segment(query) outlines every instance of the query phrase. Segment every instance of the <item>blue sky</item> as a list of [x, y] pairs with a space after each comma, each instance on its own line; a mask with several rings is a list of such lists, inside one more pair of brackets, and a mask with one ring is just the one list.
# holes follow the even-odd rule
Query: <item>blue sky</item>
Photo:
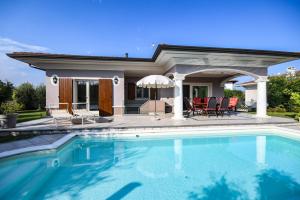
[[[44, 72], [30, 68], [26, 65], [6, 57], [4, 53], [15, 51], [40, 51], [54, 53], [63, 53], [91, 55], [123, 56], [126, 51], [132, 57], [151, 57], [154, 51], [153, 44], [165, 43], [170, 44], [241, 48], [292, 51], [300, 52], [300, 0], [273, 0], [267, 1], [259, 0], [243, 1], [191, 0], [187, 1], [169, 0], [118, 0], [4, 0], [0, 0], [0, 79], [6, 79], [18, 84], [27, 81], [37, 84], [44, 82]], [[300, 70], [300, 60], [271, 67], [268, 73], [273, 74], [285, 71], [288, 66], [294, 66]]]

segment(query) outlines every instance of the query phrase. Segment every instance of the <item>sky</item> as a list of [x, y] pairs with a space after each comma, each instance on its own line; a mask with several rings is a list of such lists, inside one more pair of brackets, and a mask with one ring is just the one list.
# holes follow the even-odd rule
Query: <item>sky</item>
[[[25, 64], [7, 57], [6, 53], [17, 51], [44, 52], [55, 53], [110, 56], [124, 56], [125, 52], [129, 52], [129, 57], [151, 57], [157, 44], [163, 43], [167, 44], [221, 47], [275, 50], [300, 52], [300, 0], [253, 0], [249, 1], [237, 0], [158, 0], [17, 0], [0, 0], [0, 79], [12, 81], [16, 85], [28, 81], [36, 85], [45, 82], [45, 72], [31, 68]], [[300, 70], [300, 60], [269, 67], [269, 74], [275, 74], [284, 72], [288, 66], [293, 66]], [[240, 78], [240, 81], [244, 81], [248, 78]]]

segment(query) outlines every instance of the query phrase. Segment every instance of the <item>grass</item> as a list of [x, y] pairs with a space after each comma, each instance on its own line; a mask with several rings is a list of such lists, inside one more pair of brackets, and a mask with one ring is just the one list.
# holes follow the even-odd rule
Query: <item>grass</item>
[[[267, 115], [271, 116], [282, 117], [288, 118], [292, 118], [294, 119], [297, 113], [295, 112], [267, 112]], [[255, 114], [256, 114], [256, 112], [250, 112], [248, 113]]]
[[29, 121], [33, 120], [40, 119], [46, 116], [46, 111], [36, 110], [25, 110], [27, 111], [22, 111], [18, 113], [17, 122], [17, 123]]
[[271, 116], [283, 117], [290, 118], [295, 118], [295, 117], [297, 113], [293, 112], [267, 112], [268, 115]]

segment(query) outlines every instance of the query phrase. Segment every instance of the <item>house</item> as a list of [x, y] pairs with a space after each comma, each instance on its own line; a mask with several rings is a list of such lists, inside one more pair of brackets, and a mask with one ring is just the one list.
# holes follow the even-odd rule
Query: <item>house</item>
[[245, 104], [248, 108], [253, 109], [257, 108], [256, 107], [257, 91], [257, 83], [254, 81], [247, 81], [249, 82], [245, 82], [240, 84], [239, 85], [245, 88]]
[[159, 44], [151, 58], [113, 57], [72, 55], [43, 53], [17, 52], [6, 54], [10, 57], [29, 64], [29, 66], [46, 71], [46, 101], [47, 105], [60, 103], [87, 102], [88, 109], [93, 110], [99, 110], [100, 114], [104, 116], [111, 115], [123, 115], [128, 109], [137, 107], [149, 99], [154, 99], [154, 89], [149, 89], [137, 88], [135, 84], [138, 80], [145, 76], [153, 74], [161, 74], [172, 78], [175, 84], [175, 88], [161, 89], [158, 90], [158, 99], [163, 99], [172, 102], [173, 110], [175, 119], [183, 119], [183, 97], [192, 98], [196, 96], [202, 97], [209, 96], [215, 96], [219, 97], [224, 95], [224, 84], [228, 81], [242, 75], [248, 75], [254, 78], [256, 82], [259, 95], [257, 97], [257, 117], [266, 117], [266, 107], [267, 103], [266, 92], [267, 71], [270, 66], [289, 61], [295, 60], [300, 58], [300, 53], [276, 51], [209, 47], [186, 46]]
[[[257, 90], [257, 83], [254, 81], [249, 81], [245, 82], [238, 85], [241, 86], [245, 88], [245, 105], [252, 109], [254, 109], [256, 108]], [[278, 76], [286, 76], [284, 77], [298, 76], [300, 75], [300, 71], [297, 71], [296, 68], [292, 67], [288, 67], [286, 73], [275, 75]]]

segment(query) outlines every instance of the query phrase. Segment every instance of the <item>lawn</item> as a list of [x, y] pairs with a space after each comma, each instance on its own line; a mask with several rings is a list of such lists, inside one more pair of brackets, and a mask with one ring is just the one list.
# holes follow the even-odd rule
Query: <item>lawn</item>
[[[294, 119], [297, 113], [295, 112], [267, 112], [268, 117], [269, 116], [284, 117], [288, 118], [292, 118]], [[247, 112], [251, 114], [256, 114], [256, 112]]]
[[27, 111], [23, 111], [18, 113], [17, 122], [17, 123], [29, 121], [38, 119], [42, 118], [46, 116], [46, 111], [36, 110], [29, 110]]
[[268, 112], [266, 113], [270, 116], [285, 117], [290, 118], [295, 118], [295, 117], [297, 113], [293, 112]]

